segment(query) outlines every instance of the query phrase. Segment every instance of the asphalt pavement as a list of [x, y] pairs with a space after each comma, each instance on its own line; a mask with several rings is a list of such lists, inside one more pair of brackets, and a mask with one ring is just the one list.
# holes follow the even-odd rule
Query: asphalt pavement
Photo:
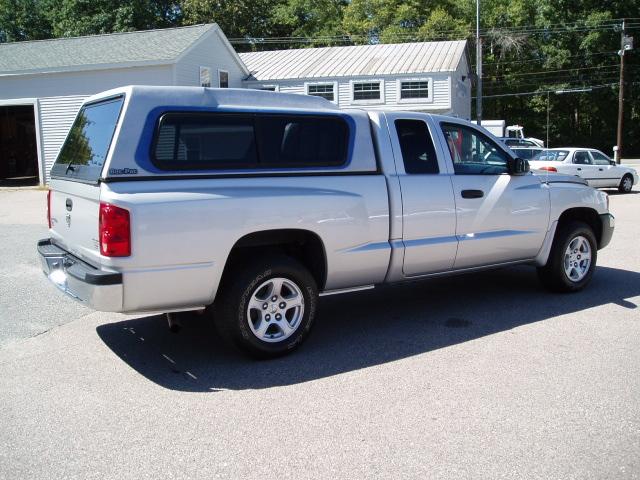
[[363, 293], [322, 298], [315, 331], [301, 349], [287, 357], [265, 363], [248, 360], [222, 344], [203, 317], [189, 317], [179, 335], [170, 333], [162, 316], [130, 316], [92, 312], [62, 295], [44, 280], [35, 256], [35, 241], [46, 234], [44, 192], [35, 190], [0, 191], [0, 479], [91, 478], [135, 479], [205, 478], [246, 479], [463, 478], [581, 479], [640, 478], [640, 192], [611, 196], [611, 209], [618, 221], [611, 245], [599, 252], [598, 267], [591, 285], [584, 292], [568, 295], [551, 294], [540, 288], [533, 268], [522, 267], [382, 288]]

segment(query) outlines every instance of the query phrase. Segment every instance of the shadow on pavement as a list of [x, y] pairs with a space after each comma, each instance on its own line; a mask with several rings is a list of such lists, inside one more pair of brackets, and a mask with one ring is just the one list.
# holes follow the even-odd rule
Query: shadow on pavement
[[606, 188], [601, 190], [605, 191], [604, 192], [611, 196], [616, 196], [623, 195], [621, 196], [628, 195], [633, 195], [640, 194], [640, 191], [636, 190], [633, 190], [629, 192], [620, 192], [619, 190], [615, 189], [610, 189]]
[[635, 304], [624, 299], [640, 295], [640, 273], [599, 266], [591, 284], [585, 291], [574, 294], [553, 294], [542, 289], [531, 267], [514, 267], [509, 269], [379, 288], [362, 293], [321, 298], [315, 329], [306, 343], [290, 356], [270, 361], [252, 361], [221, 342], [207, 318], [195, 315], [188, 318], [179, 334], [170, 333], [163, 315], [143, 317], [100, 326], [96, 332], [109, 348], [134, 369], [150, 380], [168, 389], [197, 392], [224, 390], [256, 389], [295, 384], [348, 372], [420, 354], [528, 324], [610, 303], [630, 309], [638, 308]]

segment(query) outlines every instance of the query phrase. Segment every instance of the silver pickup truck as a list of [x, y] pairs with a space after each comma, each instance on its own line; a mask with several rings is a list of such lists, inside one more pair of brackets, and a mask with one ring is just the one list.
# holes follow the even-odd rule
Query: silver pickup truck
[[84, 103], [53, 166], [48, 201], [50, 236], [37, 244], [43, 270], [50, 280], [68, 295], [97, 310], [119, 312], [171, 312], [207, 309], [223, 335], [252, 356], [271, 357], [291, 351], [306, 338], [314, 322], [318, 296], [370, 288], [375, 285], [523, 263], [535, 266], [542, 282], [552, 290], [571, 292], [583, 288], [593, 276], [598, 250], [609, 244], [614, 226], [606, 194], [589, 187], [580, 178], [548, 173], [532, 175], [525, 160], [513, 157], [509, 150], [482, 128], [463, 120], [421, 113], [341, 110], [321, 98], [248, 90], [130, 86], [95, 95]]

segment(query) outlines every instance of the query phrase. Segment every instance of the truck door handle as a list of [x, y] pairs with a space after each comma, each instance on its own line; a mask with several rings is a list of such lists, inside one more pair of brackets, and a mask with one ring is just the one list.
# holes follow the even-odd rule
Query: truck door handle
[[603, 171], [603, 169], [601, 168], [599, 168], [599, 171]]
[[464, 198], [470, 199], [477, 198], [481, 198], [484, 196], [484, 192], [481, 190], [462, 190], [460, 195]]
[[583, 169], [579, 167], [578, 166], [577, 170], [580, 171]]

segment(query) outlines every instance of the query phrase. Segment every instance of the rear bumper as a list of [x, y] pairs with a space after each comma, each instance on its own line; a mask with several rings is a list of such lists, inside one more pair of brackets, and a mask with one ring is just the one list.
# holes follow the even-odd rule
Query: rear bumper
[[602, 228], [598, 249], [601, 249], [605, 247], [610, 243], [613, 233], [615, 226], [615, 220], [614, 216], [609, 213], [601, 214], [600, 216]]
[[37, 248], [43, 271], [49, 280], [59, 289], [72, 298], [95, 310], [113, 312], [120, 312], [123, 308], [123, 282], [121, 273], [103, 270], [88, 264], [51, 242], [51, 238], [38, 241]]

